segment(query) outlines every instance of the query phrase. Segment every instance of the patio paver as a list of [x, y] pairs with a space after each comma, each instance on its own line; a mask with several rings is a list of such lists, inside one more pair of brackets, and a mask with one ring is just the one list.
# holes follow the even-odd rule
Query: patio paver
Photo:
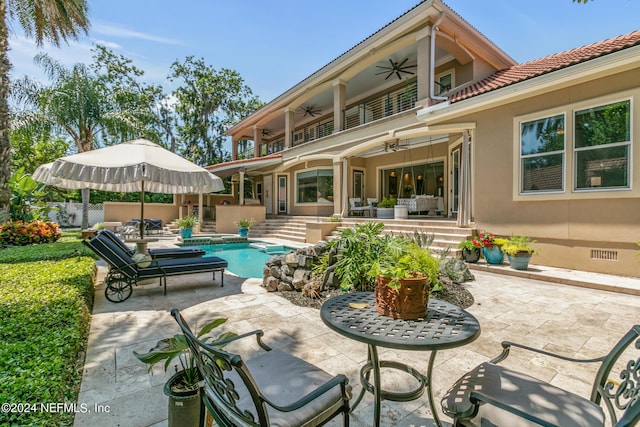
[[[76, 415], [75, 426], [166, 426], [167, 400], [161, 389], [168, 376], [158, 365], [149, 376], [146, 366], [133, 357], [132, 350], [147, 351], [159, 339], [178, 333], [179, 329], [168, 312], [176, 306], [194, 327], [215, 317], [229, 317], [226, 329], [239, 333], [262, 328], [265, 332], [265, 342], [274, 347], [280, 347], [321, 367], [332, 374], [343, 373], [349, 377], [356, 396], [359, 391], [359, 370], [366, 358], [366, 346], [343, 338], [324, 326], [317, 310], [295, 306], [275, 293], [268, 293], [260, 286], [261, 280], [226, 275], [224, 288], [211, 285], [211, 274], [202, 274], [170, 278], [166, 297], [156, 282], [134, 288], [132, 298], [116, 305], [105, 300], [103, 284], [98, 282], [83, 378], [78, 401], [89, 405], [90, 412]], [[457, 378], [479, 363], [487, 360], [500, 352], [500, 341], [508, 339], [572, 356], [603, 355], [632, 324], [640, 323], [640, 296], [604, 291], [499, 274], [488, 271], [474, 271], [477, 280], [468, 284], [476, 303], [468, 309], [480, 322], [482, 329], [480, 338], [467, 346], [438, 353], [433, 383], [438, 411], [440, 397]], [[545, 362], [528, 354], [513, 354], [504, 364], [522, 369], [554, 384], [588, 396], [594, 369], [564, 369], [562, 364]], [[382, 402], [382, 426], [433, 426], [433, 420], [424, 397], [408, 403]], [[385, 350], [380, 358], [397, 359], [425, 371], [428, 354]], [[372, 418], [372, 396], [368, 395], [352, 415], [351, 426], [370, 426]], [[384, 372], [386, 384], [401, 386], [405, 378], [393, 372]], [[110, 411], [94, 412], [95, 404]], [[330, 426], [342, 425], [339, 416]], [[631, 286], [639, 286], [640, 282], [631, 280]], [[443, 422], [449, 419], [441, 414]]]

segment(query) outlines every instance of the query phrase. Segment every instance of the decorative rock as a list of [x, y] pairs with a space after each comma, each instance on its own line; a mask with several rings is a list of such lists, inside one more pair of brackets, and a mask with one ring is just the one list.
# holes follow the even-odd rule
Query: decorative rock
[[281, 276], [281, 270], [275, 266], [273, 266], [269, 268], [269, 272], [268, 273], [269, 275], [279, 279]]
[[278, 290], [278, 286], [280, 281], [276, 278], [272, 276], [269, 276], [262, 281], [264, 281], [264, 285], [267, 291], [270, 292], [274, 292]]
[[299, 265], [298, 258], [295, 254], [296, 253], [290, 253], [286, 255], [285, 256], [285, 260], [284, 260], [287, 265], [292, 267], [296, 267]]
[[290, 284], [282, 281], [278, 284], [277, 289], [280, 292], [290, 291], [294, 290], [293, 286]]
[[307, 272], [306, 270], [302, 269], [296, 269], [293, 275], [293, 279], [292, 283], [293, 287], [297, 290], [301, 290], [307, 282], [308, 281]]

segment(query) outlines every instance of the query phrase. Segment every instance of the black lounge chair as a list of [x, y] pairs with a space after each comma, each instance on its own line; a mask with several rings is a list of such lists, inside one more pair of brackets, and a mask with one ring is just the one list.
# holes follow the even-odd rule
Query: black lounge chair
[[121, 248], [102, 233], [89, 240], [85, 240], [82, 242], [109, 264], [109, 271], [105, 278], [105, 296], [109, 301], [117, 303], [124, 301], [131, 296], [133, 285], [142, 280], [160, 278], [166, 296], [167, 277], [171, 276], [209, 272], [213, 272], [213, 277], [215, 281], [215, 272], [220, 272], [221, 276], [220, 282], [223, 287], [224, 271], [228, 266], [227, 260], [217, 257], [205, 257], [170, 259], [155, 259], [136, 262], [129, 253]]
[[[215, 346], [202, 341], [195, 337], [178, 310], [174, 308], [171, 313], [182, 330], [203, 380], [202, 400], [218, 426], [227, 427], [267, 427], [272, 425], [282, 427], [310, 427], [323, 425], [341, 413], [345, 427], [349, 425], [349, 402], [351, 391], [347, 378], [343, 375], [334, 376], [315, 366], [280, 349], [272, 349], [262, 341], [263, 332], [258, 330], [217, 342]], [[240, 355], [221, 350], [220, 346], [255, 335], [261, 352], [245, 362]]]
[[[192, 247], [169, 248], [149, 249], [148, 251], [150, 256], [154, 259], [164, 259], [187, 258], [194, 258], [201, 257], [205, 254], [205, 250], [199, 247], [194, 246]], [[126, 245], [113, 231], [105, 229], [99, 233], [110, 240], [131, 256], [135, 255], [135, 250]]]
[[[453, 418], [453, 426], [491, 426], [502, 427], [539, 425], [550, 427], [587, 427], [604, 426], [606, 417], [609, 425], [616, 427], [635, 427], [640, 421], [640, 325], [634, 325], [606, 356], [590, 359], [576, 359], [506, 341], [502, 343], [503, 352], [493, 360], [481, 364], [458, 380], [442, 399], [443, 412]], [[589, 399], [565, 390], [523, 373], [498, 365], [509, 355], [512, 348], [531, 352], [569, 362], [600, 363]], [[619, 374], [613, 375], [612, 370], [615, 366]], [[607, 418], [602, 407], [607, 409]]]

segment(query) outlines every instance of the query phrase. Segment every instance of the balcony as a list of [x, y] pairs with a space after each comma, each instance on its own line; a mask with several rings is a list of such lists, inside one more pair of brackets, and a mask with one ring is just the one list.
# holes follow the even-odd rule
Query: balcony
[[414, 82], [404, 87], [373, 98], [361, 103], [354, 104], [345, 109], [343, 113], [344, 115], [345, 128], [349, 129], [387, 117], [414, 107], [417, 100], [417, 84]]

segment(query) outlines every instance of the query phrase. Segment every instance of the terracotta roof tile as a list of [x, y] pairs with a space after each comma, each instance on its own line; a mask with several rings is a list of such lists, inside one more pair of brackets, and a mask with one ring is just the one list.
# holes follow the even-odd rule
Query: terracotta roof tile
[[510, 68], [499, 71], [484, 79], [456, 91], [449, 96], [449, 101], [453, 103], [517, 83], [580, 63], [622, 50], [633, 46], [640, 45], [640, 30], [632, 33], [552, 55], [528, 62], [516, 65]]

